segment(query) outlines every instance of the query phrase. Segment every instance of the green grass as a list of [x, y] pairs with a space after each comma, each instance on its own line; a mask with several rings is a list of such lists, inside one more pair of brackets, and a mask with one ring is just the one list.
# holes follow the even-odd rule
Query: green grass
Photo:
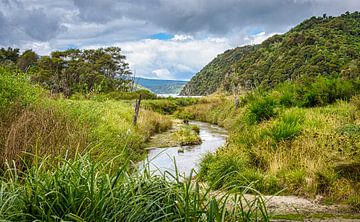
[[181, 125], [180, 127], [173, 135], [175, 141], [178, 141], [179, 145], [183, 146], [184, 145], [194, 145], [201, 144], [201, 139], [199, 135], [200, 130], [196, 125], [192, 125], [184, 124], [185, 125]]
[[[243, 201], [242, 194], [233, 196], [228, 193], [215, 196], [197, 182], [169, 174], [159, 176], [151, 175], [148, 169], [139, 173], [133, 162], [140, 160], [145, 153], [142, 147], [151, 135], [164, 131], [171, 127], [172, 121], [167, 117], [149, 110], [141, 109], [137, 125], [132, 126], [133, 108], [128, 102], [109, 100], [64, 99], [60, 96], [48, 97], [45, 91], [31, 84], [25, 76], [0, 69], [0, 97], [1, 101], [0, 118], [0, 151], [1, 155], [0, 188], [0, 221], [229, 221], [233, 220], [250, 221], [268, 221], [268, 215], [261, 194], [253, 201]], [[199, 128], [190, 125], [180, 128], [182, 137], [191, 131], [191, 136], [198, 135]], [[237, 203], [234, 207], [227, 208], [229, 201]], [[186, 100], [175, 102], [181, 105]], [[244, 193], [250, 188], [244, 188]]]
[[[228, 144], [213, 155], [208, 156], [200, 163], [200, 179], [207, 181], [214, 189], [231, 187], [231, 189], [242, 186], [245, 182], [252, 182], [255, 189], [267, 194], [272, 194], [282, 191], [281, 195], [297, 195], [313, 198], [317, 195], [322, 195], [336, 203], [342, 203], [349, 204], [355, 211], [359, 210], [359, 197], [358, 166], [360, 159], [358, 150], [359, 144], [358, 126], [360, 125], [360, 113], [358, 96], [345, 97], [346, 101], [335, 99], [347, 94], [340, 90], [331, 98], [332, 93], [328, 93], [322, 102], [316, 102], [314, 107], [305, 107], [300, 104], [304, 97], [300, 97], [282, 96], [293, 93], [289, 90], [291, 84], [283, 88], [277, 88], [272, 91], [248, 95], [241, 98], [239, 107], [235, 109], [235, 98], [228, 96], [219, 100], [217, 95], [212, 99], [185, 108], [177, 114], [193, 115], [194, 119], [205, 121], [223, 126], [229, 130]], [[331, 83], [341, 85], [342, 83], [320, 80], [325, 82], [320, 90], [331, 92]], [[298, 91], [294, 89], [295, 96]]]
[[[76, 151], [84, 154], [89, 152], [98, 159], [106, 160], [120, 154], [125, 158], [136, 160], [142, 159], [145, 153], [142, 148], [151, 135], [164, 131], [171, 127], [172, 122], [170, 118], [148, 110], [141, 109], [137, 126], [132, 125], [134, 111], [130, 103], [123, 101], [108, 100], [100, 101], [82, 99], [78, 100], [63, 99], [60, 95], [48, 97], [45, 90], [31, 84], [28, 79], [23, 75], [1, 68], [0, 83], [0, 96], [2, 107], [0, 111], [0, 162], [1, 166], [6, 160], [14, 160], [18, 163], [22, 162], [25, 152], [47, 156], [49, 155], [56, 156], [66, 153], [72, 157]], [[31, 162], [31, 157], [27, 156], [25, 162]]]
[[[208, 190], [201, 189], [199, 183], [188, 180], [182, 181], [178, 174], [172, 175], [173, 181], [166, 181], [164, 176], [152, 176], [147, 171], [130, 173], [127, 162], [118, 168], [112, 160], [106, 163], [92, 161], [89, 155], [77, 156], [73, 159], [59, 158], [57, 165], [49, 164], [46, 158], [36, 158], [37, 160], [31, 167], [23, 171], [19, 171], [10, 164], [6, 172], [0, 179], [1, 186], [0, 199], [0, 220], [9, 221], [60, 221], [64, 220], [71, 221], [230, 221], [268, 221], [268, 216], [261, 195], [251, 201], [245, 201], [241, 198], [243, 194], [236, 196], [226, 194], [215, 196], [210, 194]], [[234, 201], [235, 205], [230, 209], [226, 208], [227, 201]], [[245, 193], [249, 189], [243, 189]]]

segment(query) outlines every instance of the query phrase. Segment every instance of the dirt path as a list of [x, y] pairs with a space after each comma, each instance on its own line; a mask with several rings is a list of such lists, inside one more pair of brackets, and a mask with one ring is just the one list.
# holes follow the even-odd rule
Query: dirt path
[[[360, 212], [354, 212], [349, 206], [345, 205], [325, 205], [320, 202], [323, 197], [319, 196], [314, 200], [310, 200], [305, 198], [294, 196], [274, 196], [266, 195], [261, 197], [264, 200], [267, 211], [269, 215], [273, 218], [271, 221], [315, 221], [315, 222], [319, 221], [330, 222], [341, 221], [348, 222], [352, 221], [356, 222], [360, 222]], [[251, 203], [258, 197], [254, 195], [248, 194], [244, 194], [242, 198], [241, 197], [243, 204], [247, 202]], [[235, 207], [234, 196], [231, 196], [228, 200], [227, 207], [231, 209]], [[209, 194], [217, 197], [222, 197], [225, 193], [221, 191], [213, 191]], [[207, 187], [204, 182], [201, 186]], [[249, 206], [245, 204], [244, 206]]]

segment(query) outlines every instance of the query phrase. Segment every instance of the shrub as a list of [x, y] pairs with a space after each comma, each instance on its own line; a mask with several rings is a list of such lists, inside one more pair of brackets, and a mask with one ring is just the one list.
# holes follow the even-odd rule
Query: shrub
[[267, 120], [277, 115], [275, 108], [277, 103], [276, 103], [275, 99], [269, 96], [261, 97], [260, 96], [255, 99], [251, 101], [248, 107], [247, 116], [248, 122], [251, 123], [258, 123], [264, 120]]
[[216, 160], [215, 155], [209, 152], [210, 153], [206, 153], [201, 159], [199, 165], [199, 171], [197, 175], [197, 178], [201, 180], [206, 180], [206, 178], [209, 172], [210, 166], [210, 164]]
[[[201, 137], [200, 137], [198, 132], [194, 130], [194, 125], [182, 125], [179, 130], [176, 131], [173, 136], [175, 137], [175, 141], [179, 141], [181, 146], [186, 145], [196, 145], [201, 144]], [[197, 125], [196, 127], [195, 125], [195, 130], [197, 126], [197, 130], [198, 129]]]
[[[225, 188], [232, 188], [237, 185], [239, 185], [239, 181], [243, 181], [247, 178], [239, 176], [241, 172], [245, 171], [246, 167], [246, 161], [236, 156], [226, 154], [222, 156], [217, 156], [208, 166], [207, 174], [205, 177], [209, 183], [210, 187], [214, 189]], [[245, 185], [249, 185], [248, 181]]]
[[156, 100], [149, 100], [142, 102], [142, 107], [144, 107], [146, 109], [151, 110], [155, 112], [157, 112], [161, 114], [172, 114], [176, 111], [178, 107], [176, 103], [172, 100], [160, 99]]
[[269, 135], [277, 142], [284, 140], [290, 140], [294, 138], [301, 133], [302, 128], [301, 125], [303, 123], [304, 119], [304, 114], [300, 112], [291, 111], [284, 114], [279, 121], [274, 124], [267, 133]]
[[300, 101], [298, 102], [299, 106], [306, 107], [322, 106], [333, 103], [337, 100], [349, 100], [354, 93], [359, 93], [354, 91], [354, 84], [352, 81], [348, 81], [337, 78], [332, 78], [318, 77], [313, 83], [306, 85], [299, 89], [297, 93]]
[[29, 81], [24, 74], [19, 73], [15, 73], [15, 72], [9, 69], [0, 66], [0, 109], [3, 109], [15, 103], [17, 103], [23, 106], [31, 104], [38, 100], [43, 91], [41, 88], [31, 85]]
[[302, 169], [296, 169], [294, 170], [288, 171], [283, 173], [281, 176], [283, 179], [284, 184], [286, 184], [286, 188], [290, 190], [291, 193], [299, 194], [303, 192], [302, 189], [307, 180], [305, 180], [306, 172]]

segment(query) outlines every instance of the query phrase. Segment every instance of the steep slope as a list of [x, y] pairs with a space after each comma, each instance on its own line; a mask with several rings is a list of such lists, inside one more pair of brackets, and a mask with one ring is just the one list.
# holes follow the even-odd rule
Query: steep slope
[[305, 21], [288, 32], [282, 35], [276, 35], [268, 39], [261, 44], [256, 46], [251, 46], [233, 49], [219, 55], [194, 77], [191, 80], [184, 88], [181, 93], [183, 95], [205, 95], [210, 94], [220, 89], [230, 92], [251, 89], [260, 86], [273, 88], [277, 83], [288, 81], [306, 81], [318, 75], [335, 76], [339, 76], [343, 78], [353, 78], [359, 76], [360, 68], [360, 12], [348, 13], [348, 12], [338, 17], [313, 17]]
[[214, 59], [207, 65], [188, 82], [182, 90], [180, 95], [205, 95], [210, 94], [214, 92], [219, 88], [226, 77], [232, 72], [231, 67], [234, 63], [240, 60], [248, 54], [254, 51], [258, 47], [254, 46], [246, 46], [242, 47], [238, 47], [234, 49], [225, 51], [224, 53], [219, 55]]

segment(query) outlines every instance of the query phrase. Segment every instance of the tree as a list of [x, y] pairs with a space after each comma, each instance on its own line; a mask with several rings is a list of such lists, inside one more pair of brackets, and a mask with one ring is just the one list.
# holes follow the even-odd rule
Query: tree
[[22, 70], [22, 71], [27, 72], [29, 68], [35, 65], [39, 57], [38, 56], [34, 51], [30, 50], [25, 50], [17, 60], [17, 67]]
[[1, 64], [8, 63], [16, 63], [17, 60], [19, 56], [19, 49], [15, 48], [8, 47], [7, 49], [3, 48], [0, 49], [0, 62]]
[[120, 48], [116, 47], [108, 47], [110, 48], [91, 49], [87, 50], [71, 49], [64, 51], [51, 52], [51, 56], [41, 58], [37, 63], [37, 69], [32, 78], [34, 81], [39, 82], [51, 90], [56, 93], [64, 93], [67, 97], [77, 92], [83, 93], [121, 91], [127, 91], [129, 88], [129, 77], [131, 74], [128, 63], [126, 63], [126, 58], [122, 53]]

